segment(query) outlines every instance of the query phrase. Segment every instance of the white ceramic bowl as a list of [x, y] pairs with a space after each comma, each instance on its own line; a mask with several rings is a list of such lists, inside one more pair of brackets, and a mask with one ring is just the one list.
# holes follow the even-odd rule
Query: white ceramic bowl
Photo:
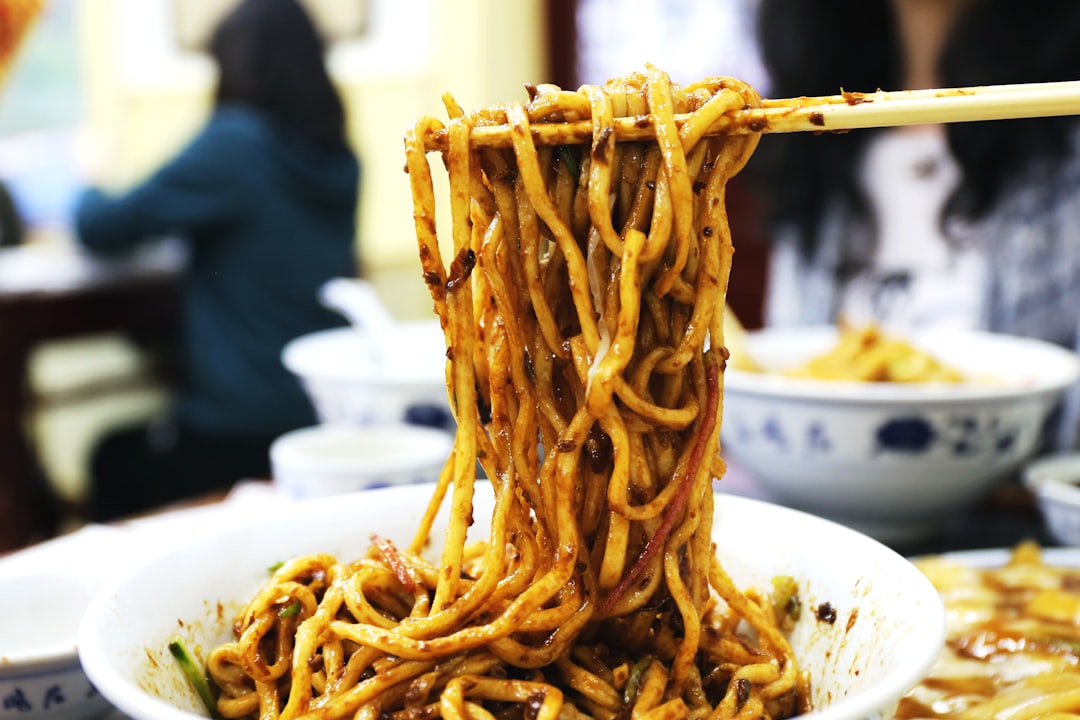
[[1067, 546], [1080, 546], [1080, 453], [1064, 453], [1037, 458], [1026, 467], [1023, 474], [1024, 483], [1034, 496], [1047, 527], [1057, 541]]
[[274, 486], [280, 487], [288, 497], [298, 500], [395, 485], [434, 482], [451, 453], [454, 438], [446, 431], [402, 424], [363, 426], [344, 424], [325, 424], [288, 432], [274, 441], [270, 450]]
[[92, 595], [91, 586], [73, 574], [42, 570], [0, 574], [0, 720], [74, 720], [98, 715], [108, 708], [107, 702], [94, 688], [83, 671], [77, 654], [76, 643], [79, 620]]
[[[726, 374], [722, 434], [722, 448], [778, 501], [841, 521], [887, 542], [902, 543], [927, 537], [951, 513], [976, 503], [1004, 478], [1016, 473], [1035, 451], [1047, 417], [1068, 387], [1080, 378], [1080, 363], [1074, 353], [1040, 341], [993, 334], [950, 331], [915, 334], [908, 339], [977, 381], [956, 385], [928, 385], [819, 381], [728, 369]], [[838, 338], [834, 327], [773, 328], [747, 334], [747, 353], [768, 371], [789, 368], [831, 348]]]
[[368, 425], [405, 420], [409, 409], [415, 407], [437, 408], [449, 415], [445, 377], [445, 341], [438, 321], [414, 321], [395, 325], [392, 342], [375, 342], [372, 335], [358, 328], [346, 327], [317, 332], [297, 338], [286, 345], [282, 354], [283, 364], [299, 378], [322, 422], [349, 422]]
[[[361, 555], [371, 531], [403, 544], [411, 540], [432, 491], [432, 486], [405, 486], [296, 504], [290, 512], [267, 515], [253, 523], [233, 523], [138, 568], [108, 584], [93, 600], [80, 627], [80, 654], [90, 677], [105, 696], [133, 720], [191, 720], [200, 715], [199, 702], [176, 671], [165, 645], [179, 632], [189, 646], [206, 649], [228, 638], [234, 614], [264, 580], [267, 566], [302, 553], [330, 552], [344, 559]], [[921, 679], [942, 647], [945, 618], [940, 598], [930, 583], [906, 559], [862, 534], [808, 514], [746, 498], [718, 495], [713, 536], [722, 562], [739, 586], [769, 588], [774, 575], [793, 575], [806, 609], [791, 636], [795, 652], [812, 677], [816, 720], [862, 719], [880, 712], [884, 718], [906, 690]], [[486, 537], [491, 507], [490, 486], [478, 487], [470, 539]], [[828, 601], [836, 611], [835, 623], [821, 622], [813, 609]], [[438, 518], [432, 536], [441, 537], [446, 524]]]

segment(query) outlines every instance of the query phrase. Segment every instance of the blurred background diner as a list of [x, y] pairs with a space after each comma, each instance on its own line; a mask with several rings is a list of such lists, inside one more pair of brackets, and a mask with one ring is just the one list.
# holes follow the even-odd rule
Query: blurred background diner
[[174, 234], [186, 251], [180, 302], [182, 315], [174, 405], [166, 415], [114, 431], [98, 444], [91, 461], [90, 520], [101, 522], [129, 516], [179, 500], [228, 489], [239, 478], [270, 477], [269, 449], [278, 435], [316, 423], [316, 415], [297, 378], [282, 365], [281, 352], [297, 336], [346, 324], [342, 316], [320, 303], [318, 290], [333, 278], [357, 274], [355, 231], [361, 167], [345, 138], [343, 104], [325, 69], [323, 44], [309, 15], [296, 0], [244, 0], [223, 18], [207, 43], [217, 71], [212, 115], [190, 143], [146, 180], [118, 194], [90, 188], [81, 195], [74, 214], [77, 241], [96, 255], [122, 257], [151, 239]]

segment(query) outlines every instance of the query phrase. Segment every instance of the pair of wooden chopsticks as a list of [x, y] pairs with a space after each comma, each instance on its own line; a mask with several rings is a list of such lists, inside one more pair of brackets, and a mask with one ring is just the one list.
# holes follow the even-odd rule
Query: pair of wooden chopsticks
[[[712, 133], [750, 133], [831, 132], [864, 128], [1057, 116], [1080, 114], [1080, 81], [1056, 82], [867, 93], [845, 92], [831, 96], [763, 100], [762, 105], [725, 116]], [[588, 141], [592, 134], [591, 121], [561, 123], [558, 128], [536, 125], [533, 135], [538, 143], [550, 145], [575, 144]], [[616, 139], [627, 141], [645, 140], [655, 136], [647, 118], [632, 117], [615, 119]], [[510, 131], [508, 125], [474, 127], [471, 141], [480, 146], [505, 146], [510, 144]], [[433, 150], [446, 148], [446, 134], [441, 130], [430, 137], [426, 146]], [[676, 124], [681, 123], [685, 116], [676, 116]]]

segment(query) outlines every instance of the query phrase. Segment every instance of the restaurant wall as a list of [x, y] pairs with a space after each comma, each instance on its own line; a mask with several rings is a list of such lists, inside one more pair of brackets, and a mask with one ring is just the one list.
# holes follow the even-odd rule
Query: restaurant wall
[[[357, 234], [364, 274], [374, 282], [395, 314], [403, 318], [430, 316], [430, 300], [421, 281], [412, 222], [411, 196], [404, 166], [403, 135], [413, 120], [424, 113], [444, 117], [440, 97], [449, 90], [465, 109], [511, 98], [525, 98], [523, 84], [545, 79], [543, 0], [367, 0], [368, 21], [361, 37], [334, 42], [328, 51], [328, 64], [347, 104], [350, 138], [364, 166]], [[79, 21], [85, 116], [84, 136], [102, 182], [118, 189], [136, 182], [179, 149], [201, 125], [210, 110], [214, 77], [212, 62], [199, 53], [181, 50], [176, 39], [176, 20], [171, 0], [82, 0]]]

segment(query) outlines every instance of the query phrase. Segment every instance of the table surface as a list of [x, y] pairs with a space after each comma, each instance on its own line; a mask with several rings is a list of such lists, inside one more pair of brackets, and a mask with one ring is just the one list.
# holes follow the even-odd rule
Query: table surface
[[105, 258], [92, 255], [70, 241], [54, 240], [18, 246], [0, 248], [0, 302], [7, 303], [71, 293], [84, 293], [93, 289], [173, 277], [184, 263], [183, 251], [177, 243], [166, 241], [151, 243], [128, 256], [113, 258]]
[[179, 317], [177, 283], [183, 259], [176, 244], [152, 244], [136, 254], [120, 259], [96, 259], [69, 242], [47, 242], [0, 249], [0, 553], [49, 536], [55, 529], [58, 514], [24, 427], [29, 402], [26, 375], [30, 355], [41, 341], [118, 331], [149, 343], [167, 342], [175, 335]]

